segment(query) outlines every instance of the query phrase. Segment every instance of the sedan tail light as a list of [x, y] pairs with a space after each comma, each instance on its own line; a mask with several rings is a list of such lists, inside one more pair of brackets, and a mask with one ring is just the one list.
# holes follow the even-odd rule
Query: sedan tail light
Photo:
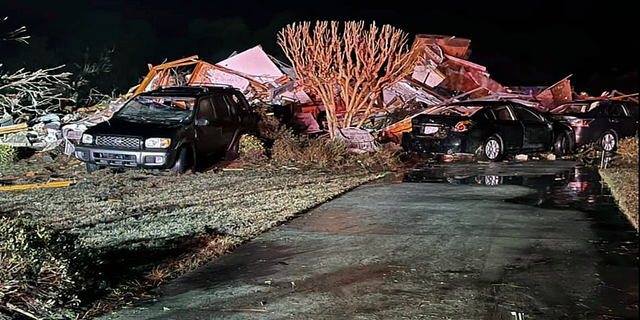
[[472, 122], [468, 120], [464, 121], [460, 121], [453, 127], [453, 131], [456, 132], [463, 132], [469, 130], [472, 124]]
[[569, 119], [568, 121], [571, 126], [576, 127], [589, 127], [589, 124], [595, 119], [579, 119], [573, 118], [575, 119]]

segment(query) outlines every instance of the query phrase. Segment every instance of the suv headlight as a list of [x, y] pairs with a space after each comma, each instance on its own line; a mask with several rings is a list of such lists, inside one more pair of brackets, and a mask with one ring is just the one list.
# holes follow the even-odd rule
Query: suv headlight
[[167, 148], [169, 147], [171, 143], [171, 139], [169, 138], [149, 138], [145, 140], [145, 148]]
[[92, 144], [93, 142], [93, 136], [89, 134], [83, 134], [81, 140], [82, 143], [85, 144]]

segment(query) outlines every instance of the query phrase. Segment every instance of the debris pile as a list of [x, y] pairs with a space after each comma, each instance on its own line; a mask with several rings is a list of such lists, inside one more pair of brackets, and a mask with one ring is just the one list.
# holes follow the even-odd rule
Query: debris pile
[[[19, 123], [8, 114], [0, 115], [0, 145], [31, 148], [41, 151], [53, 150], [64, 142], [64, 153], [71, 156], [85, 129], [109, 119], [130, 96], [163, 87], [178, 86], [226, 85], [240, 89], [253, 107], [266, 106], [278, 108], [281, 120], [288, 123], [299, 133], [316, 137], [327, 133], [325, 109], [317, 94], [297, 81], [292, 67], [270, 55], [258, 45], [235, 54], [217, 63], [210, 63], [199, 59], [196, 55], [154, 66], [149, 64], [149, 71], [145, 78], [126, 95], [106, 105], [85, 108], [68, 114], [48, 113], [26, 122]], [[355, 116], [353, 123], [362, 123], [362, 130], [334, 135], [349, 140], [354, 149], [361, 151], [371, 151], [376, 149], [372, 141], [401, 143], [402, 133], [410, 130], [412, 118], [437, 106], [456, 101], [478, 99], [513, 100], [543, 112], [565, 102], [586, 99], [630, 99], [637, 102], [637, 95], [626, 95], [617, 91], [605, 92], [599, 97], [589, 96], [585, 93], [575, 94], [569, 80], [571, 75], [548, 87], [509, 87], [492, 80], [486, 67], [467, 60], [471, 56], [470, 40], [452, 36], [420, 34], [414, 38], [414, 45], [423, 46], [424, 58], [414, 69], [413, 73], [379, 93], [371, 111], [366, 116], [362, 113]], [[340, 111], [341, 99], [336, 96], [336, 105]]]

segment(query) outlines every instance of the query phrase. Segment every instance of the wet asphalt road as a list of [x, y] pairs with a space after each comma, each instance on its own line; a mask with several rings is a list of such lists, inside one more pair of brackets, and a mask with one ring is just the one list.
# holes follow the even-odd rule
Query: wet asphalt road
[[474, 163], [442, 165], [411, 172], [400, 181], [377, 182], [360, 187], [242, 245], [233, 252], [158, 289], [158, 299], [102, 317], [106, 319], [515, 319], [518, 314], [527, 319], [638, 319], [638, 238], [636, 232], [617, 209], [594, 169], [575, 167], [575, 163], [542, 161], [491, 165]]

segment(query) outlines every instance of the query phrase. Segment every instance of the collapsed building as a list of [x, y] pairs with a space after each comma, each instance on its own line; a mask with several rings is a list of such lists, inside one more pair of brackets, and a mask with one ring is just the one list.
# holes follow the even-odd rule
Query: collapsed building
[[[321, 115], [324, 109], [320, 99], [297, 81], [292, 68], [285, 63], [267, 53], [258, 45], [233, 55], [217, 63], [210, 63], [202, 60], [196, 55], [154, 66], [149, 64], [149, 71], [141, 83], [132, 89], [129, 94], [88, 116], [80, 119], [75, 115], [51, 115], [40, 117], [41, 121], [29, 126], [4, 120], [0, 124], [0, 144], [49, 150], [64, 142], [66, 154], [72, 154], [84, 130], [109, 118], [131, 96], [162, 87], [180, 86], [227, 85], [240, 89], [252, 105], [264, 104], [283, 107], [291, 115], [288, 120], [296, 123], [302, 133], [321, 133], [323, 129]], [[475, 99], [499, 99], [513, 100], [541, 111], [545, 111], [563, 103], [580, 99], [595, 98], [584, 94], [577, 95], [571, 86], [569, 76], [548, 87], [508, 87], [492, 79], [486, 67], [469, 61], [471, 40], [453, 36], [417, 34], [413, 44], [422, 47], [425, 56], [421, 63], [415, 66], [412, 73], [389, 87], [384, 88], [378, 97], [363, 129], [344, 131], [353, 133], [352, 138], [362, 139], [364, 133], [380, 142], [401, 142], [402, 133], [410, 130], [412, 118], [433, 108], [455, 101]], [[637, 100], [637, 95], [628, 95], [615, 91], [603, 93], [601, 98], [618, 99], [628, 98]]]

